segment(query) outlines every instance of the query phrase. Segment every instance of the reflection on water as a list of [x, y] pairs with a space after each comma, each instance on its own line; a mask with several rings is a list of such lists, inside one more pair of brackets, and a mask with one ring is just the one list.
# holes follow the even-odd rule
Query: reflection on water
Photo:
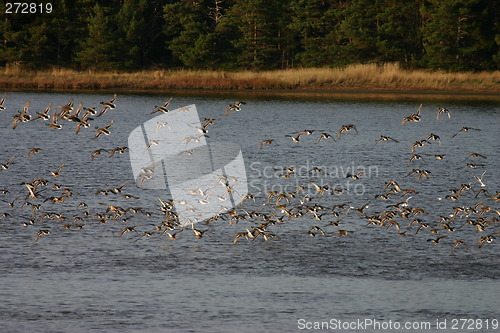
[[[487, 235], [498, 236], [498, 204], [481, 191], [494, 195], [498, 191], [500, 142], [498, 136], [500, 107], [497, 102], [426, 97], [419, 101], [400, 96], [391, 101], [381, 99], [355, 100], [342, 97], [299, 99], [244, 96], [246, 103], [242, 111], [224, 115], [227, 106], [243, 96], [175, 96], [171, 108], [195, 103], [201, 118], [215, 118], [214, 125], [210, 125], [207, 142], [230, 142], [240, 146], [246, 166], [249, 192], [256, 198], [245, 202], [246, 212], [256, 211], [282, 220], [266, 230], [280, 238], [267, 240], [241, 238], [233, 246], [234, 234], [256, 227], [262, 221], [257, 218], [229, 222], [229, 216], [212, 224], [195, 226], [206, 233], [198, 240], [188, 227], [173, 240], [155, 229], [166, 219], [161, 213], [158, 198], [168, 199], [168, 190], [148, 190], [136, 188], [128, 153], [108, 156], [112, 148], [126, 146], [129, 132], [152, 117], [148, 114], [171, 95], [118, 95], [115, 107], [76, 135], [74, 125], [62, 120], [63, 130], [50, 130], [40, 121], [22, 123], [12, 131], [12, 116], [30, 99], [30, 113], [41, 112], [50, 103], [63, 106], [71, 98], [89, 108], [112, 98], [112, 94], [11, 93], [6, 97], [6, 111], [0, 113], [1, 138], [0, 163], [17, 154], [8, 169], [0, 172], [0, 189], [9, 190], [0, 197], [0, 212], [10, 214], [0, 219], [1, 283], [0, 323], [6, 332], [89, 331], [174, 331], [264, 332], [298, 330], [298, 320], [317, 321], [365, 319], [432, 322], [452, 318], [499, 319], [497, 292], [499, 271], [498, 238], [478, 249], [477, 240]], [[302, 185], [301, 197], [280, 199], [294, 214], [306, 206], [321, 205], [341, 214], [337, 217], [319, 210], [291, 219], [276, 205], [276, 196], [267, 203], [268, 191], [289, 192]], [[411, 218], [421, 218], [406, 230], [409, 221], [397, 216], [381, 228], [367, 220], [399, 203], [426, 211]], [[96, 216], [105, 213], [110, 205], [122, 208], [141, 208], [141, 212], [105, 222]], [[407, 195], [393, 194], [386, 200], [380, 197], [388, 180], [394, 180], [404, 190], [415, 190]], [[29, 193], [25, 183], [37, 178], [48, 179], [48, 185], [39, 187], [41, 199], [25, 198]], [[115, 119], [110, 135], [92, 141], [96, 126], [102, 126]], [[401, 125], [401, 119], [416, 111], [423, 102], [421, 122]], [[411, 145], [434, 132], [441, 142], [431, 140], [411, 153]], [[453, 232], [445, 230], [439, 220], [457, 211], [458, 217], [451, 225]], [[345, 124], [355, 124], [357, 131], [338, 139], [337, 132]], [[32, 226], [29, 221], [43, 213], [58, 213], [65, 219], [39, 217]], [[435, 119], [438, 107], [448, 107], [452, 116]], [[95, 194], [99, 190], [114, 189], [125, 183], [120, 194]], [[314, 130], [311, 135], [303, 134], [297, 144], [289, 137], [307, 129]], [[430, 170], [429, 179], [411, 173], [412, 169]], [[336, 140], [317, 141], [322, 132], [330, 133]], [[456, 199], [452, 193], [464, 184], [471, 184]], [[400, 141], [375, 143], [384, 134]], [[59, 197], [71, 192], [61, 204], [44, 199]], [[29, 148], [40, 147], [41, 153], [26, 158]], [[64, 162], [60, 178], [49, 174]], [[455, 135], [464, 126], [482, 129]], [[91, 160], [91, 152], [102, 148], [108, 150]], [[320, 198], [314, 184], [329, 189]], [[34, 243], [38, 230], [51, 231]], [[40, 211], [22, 202], [40, 203]], [[365, 170], [358, 179], [345, 177]], [[415, 152], [423, 158], [408, 162]], [[260, 149], [261, 140], [274, 140]], [[126, 226], [134, 229], [118, 237]], [[469, 158], [470, 152], [486, 156]], [[348, 231], [346, 236], [340, 236], [339, 229]], [[484, 187], [473, 177], [481, 177]], [[445, 154], [443, 161], [433, 157]], [[464, 241], [453, 249], [456, 240]]]

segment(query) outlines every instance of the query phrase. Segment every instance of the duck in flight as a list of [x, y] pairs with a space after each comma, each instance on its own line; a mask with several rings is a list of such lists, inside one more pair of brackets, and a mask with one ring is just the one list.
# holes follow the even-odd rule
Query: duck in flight
[[440, 240], [444, 238], [447, 238], [447, 236], [443, 235], [445, 236], [440, 236], [434, 239], [430, 238], [432, 239], [427, 239], [427, 242], [431, 242], [435, 245], [438, 245]]
[[451, 118], [451, 114], [448, 109], [441, 107], [438, 109], [437, 116], [437, 120], [441, 119], [440, 118], [440, 115], [445, 113], [445, 115], [446, 113], [449, 119]]
[[75, 112], [70, 112], [65, 115], [64, 118], [65, 119], [69, 121], [80, 123], [81, 121], [80, 117], [79, 119], [80, 113], [83, 109], [83, 103], [80, 102], [80, 103], [76, 110], [73, 111]]
[[14, 116], [13, 125], [13, 129], [15, 129], [20, 122], [27, 122], [31, 120], [31, 116], [27, 113], [30, 106], [30, 101], [27, 101], [24, 106], [22, 111], [21, 112], [20, 110], [18, 115]]
[[35, 242], [37, 242], [40, 236], [45, 235], [50, 235], [50, 231], [46, 229], [43, 229], [38, 231], [36, 236], [35, 238]]
[[432, 134], [429, 134], [426, 140], [430, 143], [429, 140], [431, 140], [438, 141], [439, 145], [441, 145], [441, 141], [439, 136], [435, 134], [431, 133]]
[[44, 124], [50, 128], [55, 129], [61, 129], [62, 127], [62, 125], [58, 124], [57, 121], [58, 120], [57, 111], [58, 110], [54, 109], [52, 117], [52, 119], [51, 123], [47, 124]]
[[112, 150], [109, 155], [109, 157], [111, 157], [116, 153], [120, 154], [124, 154], [127, 149], [128, 151], [128, 147], [126, 146], [120, 146], [122, 147], [117, 147]]
[[39, 119], [48, 120], [50, 119], [50, 115], [48, 114], [52, 106], [52, 103], [50, 103], [45, 109], [43, 112], [39, 113], [37, 111], [37, 116], [30, 120], [33, 121]]
[[158, 132], [160, 128], [164, 127], [168, 127], [169, 130], [171, 130], [171, 128], [169, 124], [165, 121], [160, 121], [162, 122], [157, 122], [157, 127], [156, 125], [155, 132], [156, 136], [158, 136]]
[[105, 126], [100, 128], [96, 127], [97, 131], [97, 132], [93, 138], [91, 139], [96, 140], [100, 135], [104, 134], [105, 135], [109, 135], [110, 133], [109, 128], [114, 124], [114, 120], [111, 120], [111, 122]]
[[60, 172], [65, 165], [64, 163], [60, 165], [56, 170], [57, 171], [52, 171], [50, 172], [53, 177], [58, 177], [60, 176]]
[[7, 170], [9, 168], [9, 164], [12, 163], [13, 160], [17, 154], [17, 153], [13, 155], [6, 163], [1, 165], [1, 167], [3, 170]]
[[7, 95], [7, 93], [5, 93], [0, 101], [0, 111], [4, 111], [6, 109], [4, 105], [5, 100]]
[[229, 115], [232, 111], [236, 111], [237, 112], [241, 111], [241, 105], [246, 103], [242, 101], [238, 101], [233, 104], [230, 104], [226, 110], [225, 114], [227, 115], [225, 116], [229, 116]]
[[429, 170], [413, 169], [413, 170], [406, 175], [406, 176], [410, 176], [410, 175], [414, 174], [414, 173], [419, 175], [418, 180], [419, 181], [420, 181], [422, 177], [427, 178], [428, 180], [430, 172]]
[[73, 110], [74, 101], [72, 97], [67, 104], [63, 105], [60, 105], [57, 107], [61, 108], [61, 111], [58, 117], [58, 121], [59, 120], [67, 116], [67, 114]]
[[432, 156], [436, 159], [439, 160], [443, 160], [446, 155], [447, 154], [423, 154], [427, 156]]
[[91, 154], [91, 158], [92, 162], [94, 160], [95, 156], [100, 155], [103, 151], [108, 152], [106, 149], [100, 148], [102, 149], [98, 149], [92, 152]]
[[476, 181], [478, 181], [481, 186], [481, 187], [485, 187], [486, 186], [484, 182], [483, 181], [484, 174], [486, 173], [486, 169], [482, 174], [481, 177], [479, 177], [475, 175], [473, 176]]
[[415, 152], [415, 148], [418, 147], [423, 147], [425, 143], [431, 143], [425, 139], [423, 139], [418, 141], [417, 141], [412, 144], [411, 152], [413, 153]]
[[340, 140], [342, 134], [345, 133], [346, 135], [352, 130], [354, 130], [358, 135], [358, 131], [355, 125], [351, 124], [347, 124], [349, 125], [345, 125], [341, 126], [341, 127], [338, 132], [338, 139]]
[[95, 120], [93, 119], [95, 118], [91, 118], [87, 115], [83, 115], [85, 116], [77, 123], [75, 129], [75, 133], [77, 134], [79, 133], [81, 128], [83, 127], [86, 128], [90, 127], [89, 121]]
[[294, 136], [290, 134], [288, 135], [285, 136], [291, 138], [293, 142], [297, 143], [300, 141], [300, 137], [303, 135], [310, 135], [316, 130], [307, 130], [307, 129], [300, 132], [294, 132], [291, 134], [297, 134], [297, 136]]
[[452, 136], [452, 138], [453, 138], [459, 134], [459, 133], [463, 132], [467, 132], [471, 130], [477, 131], [481, 131], [481, 129], [474, 128], [470, 127], [462, 127], [459, 131]]
[[317, 141], [318, 145], [321, 141], [321, 140], [326, 139], [332, 139], [335, 143], [336, 141], [333, 136], [328, 133], [324, 132], [323, 131]]
[[367, 171], [363, 170], [360, 171], [355, 174], [348, 173], [346, 176], [346, 178], [350, 178], [356, 180], [360, 179], [360, 176], [365, 173], [367, 173]]
[[411, 163], [415, 160], [421, 160], [425, 163], [426, 163], [424, 159], [423, 159], [421, 155], [417, 154], [413, 154], [409, 160], [408, 164], [406, 165], [410, 166]]
[[420, 116], [420, 112], [423, 105], [422, 103], [417, 110], [416, 113], [413, 113], [408, 116], [403, 118], [402, 123], [403, 127], [404, 126], [406, 122], [419, 122], [421, 118]]
[[268, 145], [272, 144], [274, 139], [264, 139], [266, 140], [262, 140], [260, 144], [260, 149], [262, 149], [264, 144]]
[[391, 137], [387, 136], [381, 135], [381, 137], [374, 143], [377, 144], [382, 141], [386, 142], [390, 140], [394, 142], [399, 143], [399, 141]]
[[171, 102], [173, 99], [173, 97], [170, 98], [170, 99], [163, 104], [159, 106], [155, 106], [155, 110], [154, 110], [149, 114], [153, 114], [158, 112], [167, 113], [171, 111], [167, 109], [169, 108], [168, 107]]
[[27, 158], [30, 159], [31, 154], [38, 154], [41, 150], [41, 148], [40, 148], [34, 147], [36, 148], [31, 148], [27, 153]]
[[453, 253], [458, 245], [462, 245], [466, 247], [464, 248], [467, 248], [467, 246], [465, 242], [460, 240], [454, 240], [454, 243], [452, 247], [452, 251]]
[[108, 109], [115, 109], [116, 107], [115, 103], [117, 96], [118, 95], [114, 94], [114, 97], [108, 101], [99, 103], [103, 105], [103, 107], [97, 116], [98, 117], [102, 116]]
[[285, 135], [286, 137], [290, 137], [293, 142], [296, 143], [300, 142], [300, 135], [296, 136], [289, 135]]
[[473, 158], [477, 157], [486, 159], [487, 157], [487, 156], [477, 153], [470, 153], [466, 159], [464, 160], [470, 159], [468, 158], [475, 157]]

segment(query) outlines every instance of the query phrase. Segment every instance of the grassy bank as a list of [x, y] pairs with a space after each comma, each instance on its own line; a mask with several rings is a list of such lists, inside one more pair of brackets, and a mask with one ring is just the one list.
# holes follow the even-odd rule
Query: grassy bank
[[249, 71], [230, 72], [220, 71], [168, 70], [154, 70], [134, 72], [111, 72], [77, 71], [66, 69], [57, 69], [41, 71], [27, 71], [17, 67], [7, 67], [0, 69], [0, 89], [73, 89], [77, 90], [96, 89], [227, 89], [275, 89], [320, 90], [353, 89], [361, 88], [371, 90], [385, 89], [390, 90], [429, 90], [452, 91], [482, 91], [493, 92], [500, 91], [500, 71], [488, 72], [467, 72], [449, 73], [442, 71], [414, 70], [404, 70], [397, 64], [387, 64], [380, 66], [373, 64], [361, 64], [348, 66], [342, 69], [316, 68], [253, 72]]

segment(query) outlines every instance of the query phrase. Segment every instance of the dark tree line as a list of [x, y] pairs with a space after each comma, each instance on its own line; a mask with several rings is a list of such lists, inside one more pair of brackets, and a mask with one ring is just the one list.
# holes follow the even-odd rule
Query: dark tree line
[[398, 62], [406, 68], [439, 68], [447, 70], [489, 70], [498, 69], [500, 62], [499, 6], [497, 1], [483, 0], [285, 0], [278, 1], [258, 0], [54, 0], [52, 13], [20, 14], [7, 14], [2, 10], [0, 26], [0, 65], [20, 63], [29, 68], [42, 68], [54, 65], [69, 68], [107, 70], [112, 69], [129, 70], [161, 68], [223, 69], [227, 70], [246, 69], [274, 69], [298, 67], [329, 66], [336, 67], [354, 63], [375, 63]]

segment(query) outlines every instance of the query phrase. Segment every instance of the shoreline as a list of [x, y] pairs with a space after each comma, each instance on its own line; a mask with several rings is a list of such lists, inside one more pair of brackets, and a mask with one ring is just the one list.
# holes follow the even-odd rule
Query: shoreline
[[483, 97], [487, 99], [500, 100], [500, 71], [486, 72], [460, 72], [452, 73], [440, 71], [418, 70], [407, 70], [400, 68], [398, 64], [359, 64], [340, 68], [306, 68], [256, 72], [248, 71], [233, 72], [202, 70], [151, 70], [132, 72], [107, 72], [77, 71], [69, 69], [56, 68], [42, 71], [32, 71], [9, 67], [0, 69], [0, 90], [54, 92], [91, 92], [113, 91], [125, 93], [162, 94], [168, 93], [183, 94], [191, 94], [263, 95], [293, 95], [302, 96], [311, 95], [334, 96], [349, 95], [361, 97], [365, 95], [374, 96], [455, 96], [459, 98], [476, 98]]
[[5, 88], [0, 86], [0, 91], [5, 92], [29, 92], [52, 93], [77, 93], [84, 94], [107, 93], [111, 92], [116, 93], [144, 95], [192, 96], [217, 96], [235, 99], [269, 97], [304, 100], [328, 99], [339, 100], [383, 100], [392, 101], [401, 100], [430, 101], [434, 100], [447, 101], [483, 101], [496, 102], [500, 103], [500, 92], [488, 90], [474, 90], [416, 89], [391, 89], [375, 88], [371, 87], [367, 88], [358, 88], [318, 89], [313, 88], [303, 89], [219, 89], [207, 88], [157, 89], [151, 88], [147, 89], [141, 88], [115, 87], [96, 89], [73, 89], [51, 88]]

